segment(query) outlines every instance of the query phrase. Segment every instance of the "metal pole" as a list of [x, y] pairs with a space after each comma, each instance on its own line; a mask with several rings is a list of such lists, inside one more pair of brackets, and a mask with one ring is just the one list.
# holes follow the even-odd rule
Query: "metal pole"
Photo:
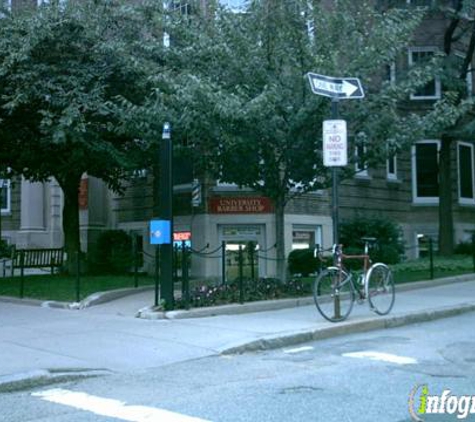
[[159, 276], [159, 272], [160, 252], [160, 245], [157, 245], [155, 252], [155, 290], [154, 307], [158, 307], [160, 299], [160, 292], [159, 285], [160, 287]]
[[24, 296], [24, 259], [25, 261], [24, 251], [20, 251], [20, 294], [20, 298], [23, 298]]
[[243, 281], [243, 254], [242, 245], [239, 245], [238, 259], [239, 277], [239, 300], [242, 305], [244, 302]]
[[430, 269], [430, 279], [432, 280], [434, 277], [434, 271], [433, 252], [433, 242], [431, 237], [429, 237], [429, 251]]
[[[333, 243], [338, 245], [339, 241], [339, 214], [338, 209], [339, 205], [338, 200], [338, 182], [339, 176], [337, 167], [332, 167], [332, 210], [333, 232]], [[335, 120], [339, 118], [338, 104], [339, 104], [338, 98], [332, 98], [331, 109], [332, 115], [332, 119]]]
[[[159, 217], [163, 220], [170, 221], [170, 225], [171, 237], [173, 237], [173, 210], [172, 206], [173, 194], [172, 171], [172, 154], [171, 129], [169, 123], [164, 123], [160, 153], [160, 208]], [[174, 308], [174, 304], [173, 269], [173, 244], [170, 238], [170, 242], [160, 246], [160, 275], [161, 281], [160, 286], [162, 299], [164, 299], [166, 308], [170, 310]]]
[[134, 267], [134, 287], [137, 288], [138, 286], [138, 254], [137, 237], [135, 234], [132, 238], [133, 253]]
[[221, 266], [222, 272], [222, 285], [225, 285], [226, 283], [226, 242], [224, 241], [223, 240], [221, 246], [222, 254], [221, 258], [222, 262], [222, 268]]
[[76, 262], [77, 266], [76, 271], [76, 302], [79, 302], [80, 300], [80, 252], [78, 251], [76, 251]]
[[182, 294], [184, 299], [185, 305], [185, 309], [189, 309], [190, 305], [189, 304], [190, 298], [189, 277], [188, 260], [188, 256], [186, 243], [184, 240], [182, 243]]
[[475, 271], [475, 233], [473, 233], [472, 236], [472, 252], [473, 268], [474, 273]]

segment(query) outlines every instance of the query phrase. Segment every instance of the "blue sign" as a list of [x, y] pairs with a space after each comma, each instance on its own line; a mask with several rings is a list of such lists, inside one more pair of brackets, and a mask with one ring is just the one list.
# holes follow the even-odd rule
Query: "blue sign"
[[150, 220], [150, 244], [154, 245], [167, 244], [171, 244], [171, 221], [167, 220]]

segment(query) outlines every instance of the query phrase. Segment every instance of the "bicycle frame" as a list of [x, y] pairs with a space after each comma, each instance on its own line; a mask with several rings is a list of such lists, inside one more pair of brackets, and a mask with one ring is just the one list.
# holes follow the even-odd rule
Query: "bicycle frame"
[[[346, 272], [349, 276], [354, 289], [359, 293], [361, 299], [365, 299], [368, 295], [367, 288], [367, 284], [366, 280], [369, 268], [371, 267], [371, 260], [369, 254], [369, 247], [368, 242], [365, 242], [364, 250], [364, 254], [358, 254], [354, 255], [344, 254], [342, 249], [344, 245], [334, 245], [334, 265], [341, 271]], [[363, 261], [363, 270], [361, 284], [357, 282], [353, 279], [353, 273], [344, 266], [343, 261], [349, 259], [357, 259]]]

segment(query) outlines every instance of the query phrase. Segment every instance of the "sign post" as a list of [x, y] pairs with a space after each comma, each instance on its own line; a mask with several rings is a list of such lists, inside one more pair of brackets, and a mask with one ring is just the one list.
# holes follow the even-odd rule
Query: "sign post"
[[150, 245], [157, 245], [155, 257], [155, 294], [154, 307], [159, 305], [161, 295], [159, 290], [161, 285], [160, 280], [160, 273], [159, 268], [161, 260], [160, 259], [160, 251], [161, 245], [171, 244], [171, 221], [167, 220], [151, 220], [149, 234], [150, 232]]
[[338, 225], [338, 167], [346, 166], [348, 162], [346, 121], [339, 119], [338, 104], [340, 99], [359, 99], [364, 98], [364, 92], [359, 78], [350, 77], [338, 78], [312, 73], [307, 73], [308, 77], [313, 94], [329, 97], [332, 99], [331, 110], [331, 120], [324, 121], [323, 126], [323, 148], [324, 166], [332, 168], [332, 206], [333, 236], [334, 244], [338, 244], [339, 240]]
[[[339, 176], [338, 171], [338, 167], [346, 166], [348, 162], [347, 133], [346, 121], [339, 119], [338, 104], [340, 99], [359, 99], [364, 97], [364, 91], [358, 78], [337, 78], [311, 73], [307, 73], [313, 94], [331, 97], [331, 114], [332, 120], [323, 121], [323, 150], [324, 166], [331, 167], [332, 173], [332, 210], [333, 232], [333, 243], [338, 246], [339, 242], [338, 181]], [[339, 319], [341, 315], [339, 295], [334, 295], [334, 317]]]

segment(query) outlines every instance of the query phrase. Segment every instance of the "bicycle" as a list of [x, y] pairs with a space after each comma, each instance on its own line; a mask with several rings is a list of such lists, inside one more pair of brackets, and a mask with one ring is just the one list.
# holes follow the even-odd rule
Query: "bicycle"
[[[363, 238], [364, 244], [364, 253], [360, 255], [347, 255], [343, 253], [342, 245], [334, 245], [332, 249], [335, 264], [325, 269], [316, 277], [313, 287], [313, 295], [316, 306], [321, 315], [330, 322], [339, 322], [345, 320], [351, 312], [358, 294], [358, 302], [363, 303], [367, 298], [371, 310], [379, 315], [386, 315], [391, 311], [395, 300], [395, 290], [392, 272], [386, 264], [380, 262], [372, 264], [369, 255], [369, 245], [377, 240], [373, 238]], [[363, 261], [363, 269], [356, 279], [353, 273], [345, 268], [343, 261], [348, 259], [358, 259]]]

